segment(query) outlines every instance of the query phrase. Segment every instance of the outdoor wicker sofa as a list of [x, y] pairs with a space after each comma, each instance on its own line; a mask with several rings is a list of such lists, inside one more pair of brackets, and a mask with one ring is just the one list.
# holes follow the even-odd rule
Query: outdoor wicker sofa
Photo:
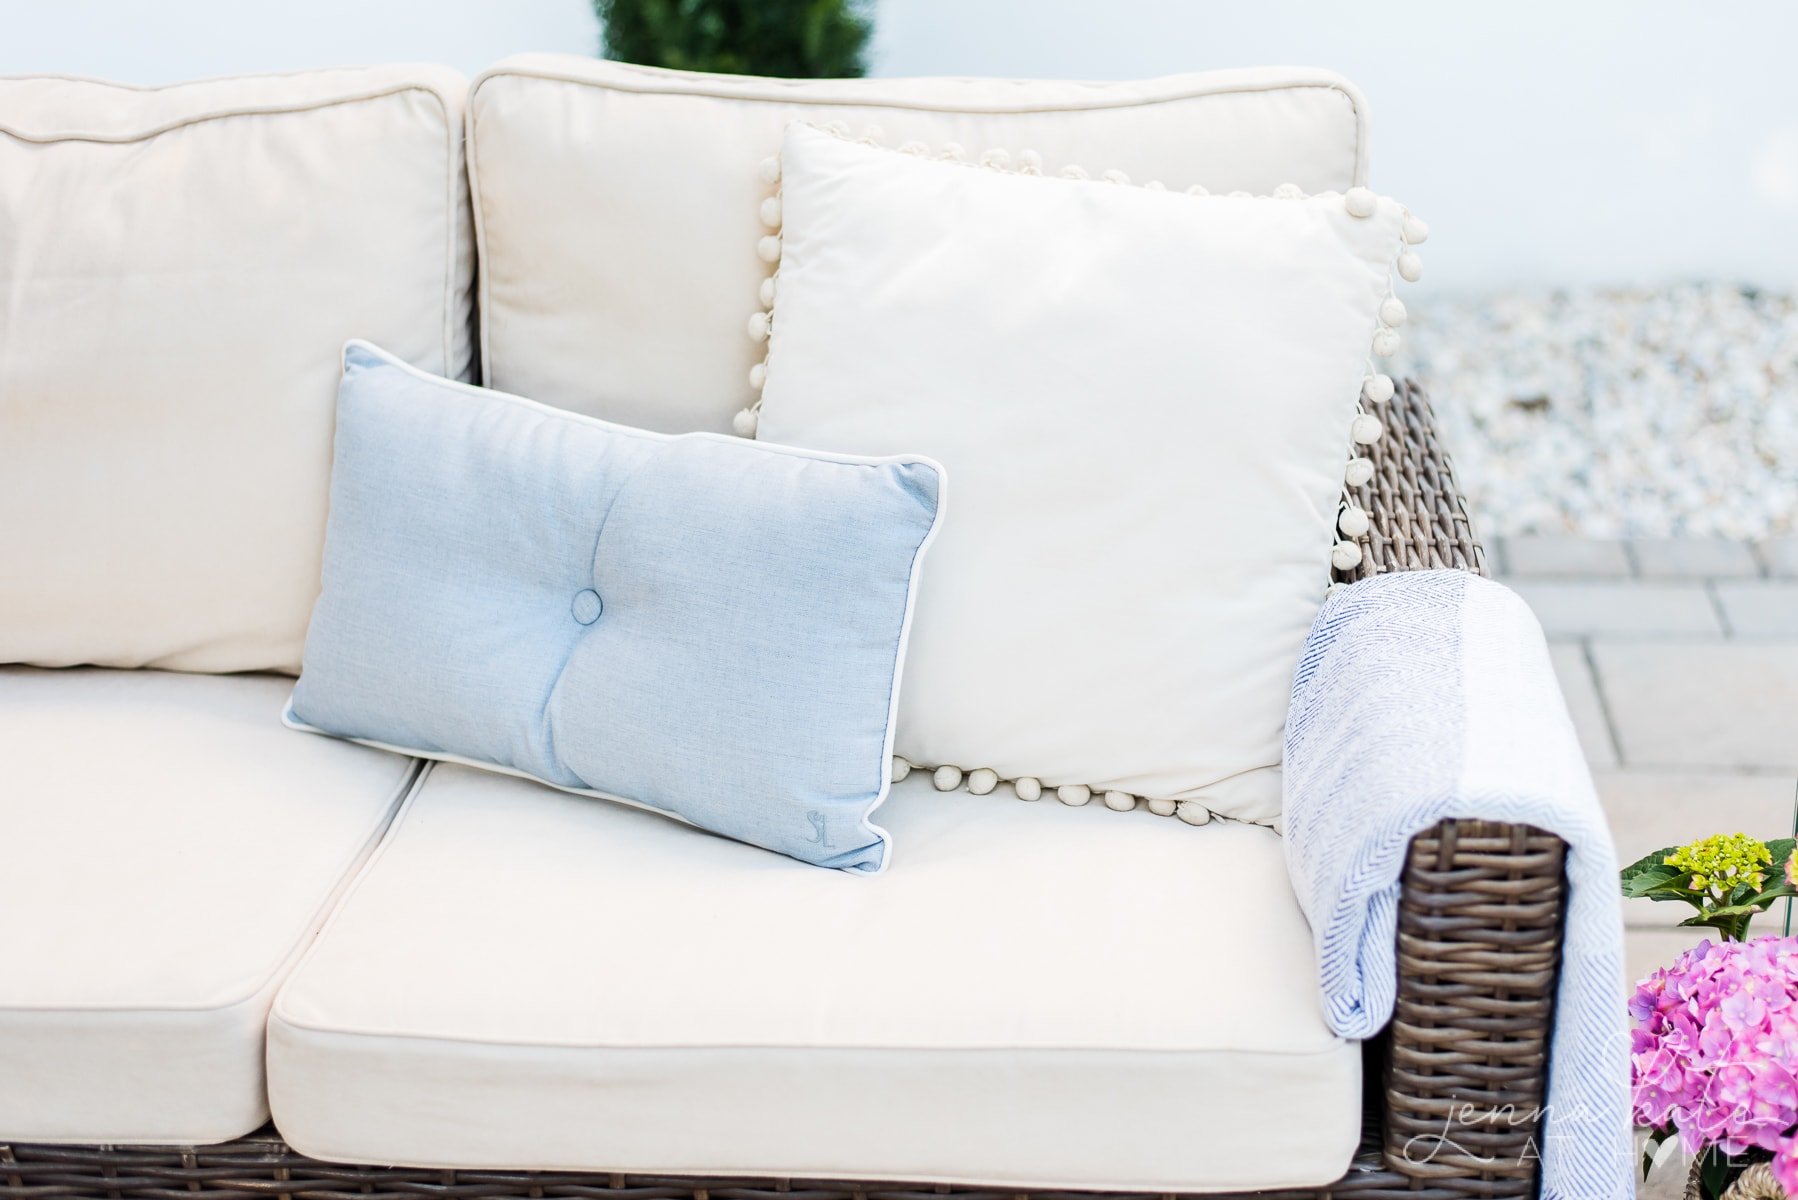
[[[1365, 1141], [1349, 1173], [1328, 1189], [1247, 1194], [1269, 1197], [1526, 1198], [1536, 1194], [1547, 1055], [1560, 944], [1564, 848], [1559, 839], [1526, 826], [1451, 820], [1414, 840], [1403, 881], [1398, 952], [1400, 986], [1394, 1020], [1382, 1036], [1365, 1044]], [[1020, 1195], [994, 1189], [807, 1179], [679, 1179], [616, 1174], [372, 1167], [316, 1161], [292, 1151], [272, 1127], [214, 1146], [83, 1146], [0, 1143], [0, 1200], [86, 1200], [90, 1198], [347, 1200], [440, 1197], [444, 1200], [605, 1197], [621, 1200], [916, 1200], [921, 1197]], [[1359, 498], [1374, 519], [1354, 579], [1394, 571], [1447, 567], [1485, 574], [1485, 563], [1423, 389], [1407, 381], [1393, 402], [1392, 434], [1373, 449], [1377, 472]], [[1053, 1191], [1047, 1197], [1097, 1194]]]
[[[882, 819], [913, 839], [895, 871], [862, 883], [601, 800], [289, 730], [280, 723], [318, 583], [340, 346], [367, 337], [421, 369], [660, 432], [725, 431], [755, 392], [742, 316], [767, 279], [768, 156], [793, 118], [880, 116], [893, 138], [959, 139], [1215, 190], [1344, 192], [1367, 186], [1366, 107], [1352, 85], [1327, 72], [1279, 68], [1120, 84], [971, 80], [759, 81], [524, 55], [473, 82], [437, 67], [352, 68], [141, 89], [47, 76], [0, 85], [0, 692], [0, 1200], [243, 1199], [910, 1200], [931, 1196], [1209, 1195], [1524, 1198], [1538, 1194], [1570, 863], [1590, 862], [1541, 828], [1468, 819], [1415, 823], [1397, 899], [1397, 1000], [1387, 1028], [1359, 1043], [1325, 1016], [1318, 951], [1274, 830], [1175, 807], [934, 791], [927, 771], [896, 785]], [[1412, 571], [1487, 573], [1424, 390], [1400, 383], [1355, 498], [1371, 519], [1346, 584]], [[1544, 657], [1531, 701], [1559, 711]]]

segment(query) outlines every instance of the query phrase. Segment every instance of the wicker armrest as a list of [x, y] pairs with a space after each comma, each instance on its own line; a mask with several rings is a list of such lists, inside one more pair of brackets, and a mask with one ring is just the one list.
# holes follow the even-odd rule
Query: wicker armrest
[[1452, 463], [1439, 442], [1434, 414], [1424, 390], [1414, 381], [1400, 383], [1382, 415], [1387, 431], [1373, 446], [1360, 451], [1372, 459], [1376, 468], [1370, 482], [1355, 490], [1357, 503], [1368, 512], [1372, 522], [1368, 533], [1359, 540], [1363, 551], [1362, 562], [1352, 570], [1335, 572], [1336, 580], [1350, 582], [1393, 571], [1456, 567], [1486, 576], [1485, 552], [1474, 538], [1465, 502], [1456, 483]]
[[[1530, 826], [1449, 820], [1413, 840], [1402, 881], [1398, 929], [1398, 988], [1392, 1023], [1368, 1048], [1371, 1150], [1357, 1166], [1372, 1191], [1396, 1173], [1407, 1196], [1533, 1196], [1536, 1191], [1549, 1036], [1560, 949], [1565, 843]], [[1346, 583], [1393, 571], [1453, 568], [1488, 574], [1450, 461], [1438, 438], [1434, 413], [1420, 385], [1401, 382], [1385, 416], [1388, 433], [1366, 452], [1375, 462], [1374, 478], [1355, 495], [1372, 519], [1359, 567], [1335, 576]]]
[[1413, 840], [1403, 878], [1398, 925], [1398, 992], [1391, 1024], [1370, 1050], [1369, 1066], [1378, 1069], [1382, 1164], [1407, 1178], [1445, 1185], [1451, 1195], [1527, 1197], [1536, 1194], [1552, 1015], [1561, 941], [1564, 842], [1530, 826], [1450, 820]]

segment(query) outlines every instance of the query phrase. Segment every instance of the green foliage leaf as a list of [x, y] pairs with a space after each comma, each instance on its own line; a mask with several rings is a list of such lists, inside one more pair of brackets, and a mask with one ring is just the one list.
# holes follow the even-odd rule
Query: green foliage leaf
[[1708, 1195], [1715, 1197], [1721, 1197], [1735, 1175], [1746, 1167], [1746, 1162], [1736, 1168], [1732, 1163], [1731, 1159], [1716, 1146], [1711, 1146], [1704, 1151], [1701, 1160], [1701, 1178]]
[[1677, 847], [1668, 847], [1643, 857], [1620, 871], [1620, 884], [1625, 898], [1639, 898], [1666, 891], [1678, 881], [1688, 879], [1685, 872], [1665, 864], [1664, 860]]
[[1626, 882], [1634, 875], [1651, 868], [1664, 866], [1666, 857], [1676, 851], [1678, 847], [1666, 847], [1649, 854], [1622, 868], [1620, 872], [1621, 879]]
[[1655, 1163], [1657, 1152], [1662, 1144], [1673, 1135], [1672, 1127], [1650, 1128], [1645, 1140], [1641, 1163], [1642, 1180], [1647, 1180]]
[[1679, 922], [1679, 927], [1711, 927], [1726, 931], [1734, 926], [1728, 918], [1717, 919], [1714, 914], [1707, 912], [1702, 912]]
[[1749, 902], [1707, 909], [1705, 915], [1719, 921], [1730, 920], [1736, 918], [1755, 915], [1763, 911], [1763, 906], [1757, 902]]
[[1680, 899], [1695, 895], [1691, 890], [1689, 874], [1670, 867], [1651, 868], [1623, 881], [1623, 894], [1625, 898]]
[[1739, 902], [1724, 906], [1713, 907], [1706, 910], [1713, 915], [1721, 917], [1734, 917], [1762, 913], [1775, 901], [1798, 894], [1788, 885], [1782, 884], [1747, 897]]

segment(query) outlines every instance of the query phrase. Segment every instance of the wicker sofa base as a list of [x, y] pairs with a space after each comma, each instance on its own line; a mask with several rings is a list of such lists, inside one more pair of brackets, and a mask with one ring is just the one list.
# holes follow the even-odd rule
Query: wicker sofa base
[[[0, 1195], [12, 1200], [124, 1200], [234, 1200], [265, 1197], [299, 1200], [539, 1200], [546, 1197], [573, 1200], [875, 1200], [1173, 1200], [1159, 1193], [1020, 1192], [960, 1186], [809, 1180], [696, 1179], [633, 1175], [386, 1168], [324, 1163], [296, 1154], [270, 1129], [233, 1142], [203, 1147], [0, 1147]], [[1206, 1193], [1207, 1200], [1314, 1200], [1350, 1196], [1364, 1200], [1467, 1200], [1474, 1197], [1528, 1197], [1534, 1189], [1512, 1181], [1420, 1180], [1380, 1165], [1378, 1147], [1369, 1145], [1342, 1179], [1326, 1188], [1247, 1193]]]
[[[696, 1179], [630, 1175], [481, 1170], [432, 1170], [333, 1164], [310, 1159], [291, 1150], [271, 1128], [229, 1143], [195, 1147], [0, 1146], [0, 1197], [10, 1200], [86, 1200], [137, 1198], [148, 1200], [237, 1200], [263, 1196], [297, 1200], [537, 1200], [548, 1197], [576, 1200], [754, 1200], [1029, 1200], [1163, 1200], [1155, 1193], [1021, 1192], [971, 1187], [815, 1180]], [[1298, 1200], [1338, 1196], [1385, 1200], [1458, 1200], [1469, 1196], [1526, 1196], [1519, 1190], [1470, 1191], [1452, 1184], [1420, 1182], [1380, 1165], [1377, 1145], [1368, 1144], [1344, 1179], [1326, 1189], [1252, 1193], [1260, 1200]]]

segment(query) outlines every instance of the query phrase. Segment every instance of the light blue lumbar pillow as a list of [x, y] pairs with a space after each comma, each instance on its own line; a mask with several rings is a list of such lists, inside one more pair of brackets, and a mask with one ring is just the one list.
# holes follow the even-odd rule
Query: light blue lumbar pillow
[[286, 717], [288, 724], [434, 759], [469, 763], [676, 815], [692, 824], [819, 865], [870, 873], [886, 866], [890, 840], [870, 818], [889, 790], [893, 717], [920, 562], [937, 528], [944, 485], [940, 467], [926, 458], [829, 455], [705, 433], [673, 437], [610, 424], [421, 373], [364, 342], [345, 347], [322, 584]]

